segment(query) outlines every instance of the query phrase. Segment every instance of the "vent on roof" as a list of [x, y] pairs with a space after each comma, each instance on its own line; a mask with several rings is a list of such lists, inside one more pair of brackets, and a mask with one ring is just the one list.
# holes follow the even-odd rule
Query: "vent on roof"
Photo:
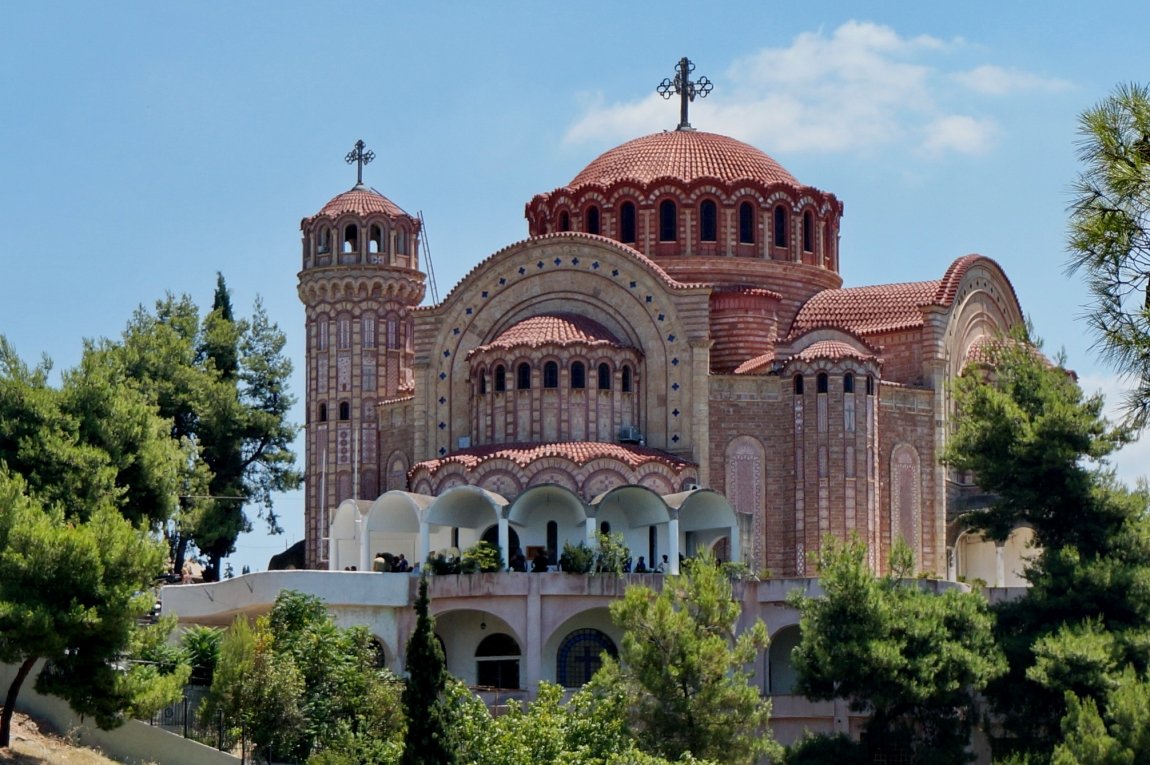
[[632, 425], [625, 425], [620, 428], [618, 439], [620, 443], [643, 443], [643, 438], [641, 431], [636, 427]]

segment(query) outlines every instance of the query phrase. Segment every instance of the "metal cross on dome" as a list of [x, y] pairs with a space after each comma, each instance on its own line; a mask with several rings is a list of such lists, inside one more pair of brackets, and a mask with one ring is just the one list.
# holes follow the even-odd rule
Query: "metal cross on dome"
[[348, 164], [357, 163], [357, 185], [362, 185], [362, 171], [363, 165], [369, 164], [374, 160], [375, 156], [374, 152], [370, 150], [365, 151], [366, 145], [362, 139], [357, 141], [353, 150], [346, 155], [345, 160]]
[[681, 105], [681, 116], [677, 130], [692, 130], [691, 126], [688, 120], [688, 104], [694, 100], [696, 96], [703, 99], [712, 91], [713, 85], [707, 77], [703, 76], [696, 81], [690, 81], [690, 74], [695, 70], [695, 65], [686, 56], [679, 61], [674, 79], [665, 78], [657, 88], [657, 92], [665, 99], [669, 99], [676, 94], [680, 95]]

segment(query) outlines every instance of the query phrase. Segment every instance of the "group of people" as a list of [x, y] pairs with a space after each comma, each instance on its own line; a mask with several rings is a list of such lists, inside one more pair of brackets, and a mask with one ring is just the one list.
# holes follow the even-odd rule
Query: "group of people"
[[419, 565], [418, 561], [413, 567], [402, 552], [394, 556], [391, 553], [381, 552], [375, 555], [372, 565], [373, 572], [393, 572], [397, 573], [418, 572]]
[[[632, 562], [629, 556], [624, 563], [624, 573], [656, 573], [665, 574], [671, 571], [668, 556], [664, 553], [660, 562], [649, 566], [645, 560], [645, 556], [639, 556], [638, 560], [632, 567]], [[682, 562], [682, 556], [680, 556], [680, 562]]]
[[508, 561], [509, 569], [514, 572], [527, 572], [530, 565], [530, 572], [537, 573], [546, 572], [550, 570], [551, 560], [545, 549], [539, 551], [531, 561], [528, 561], [521, 548], [515, 547]]

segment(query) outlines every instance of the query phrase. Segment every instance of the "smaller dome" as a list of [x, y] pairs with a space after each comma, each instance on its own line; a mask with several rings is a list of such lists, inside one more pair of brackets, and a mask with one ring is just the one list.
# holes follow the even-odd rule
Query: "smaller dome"
[[645, 185], [661, 178], [670, 178], [688, 183], [701, 178], [714, 178], [725, 182], [756, 181], [766, 184], [783, 183], [796, 187], [800, 186], [797, 180], [775, 160], [757, 148], [732, 138], [709, 132], [678, 130], [648, 135], [627, 142], [604, 153], [587, 165], [568, 185], [573, 189], [589, 184], [597, 184], [605, 187], [619, 181], [632, 181]]
[[498, 348], [507, 349], [518, 347], [529, 347], [536, 348], [546, 345], [562, 346], [580, 344], [589, 346], [602, 345], [625, 347], [610, 330], [592, 319], [574, 314], [537, 315], [521, 321], [504, 331], [489, 343], [475, 348], [472, 353]]
[[373, 188], [360, 184], [330, 200], [313, 218], [324, 217], [335, 218], [348, 213], [363, 216], [375, 213], [382, 213], [391, 217], [410, 216], [393, 202]]

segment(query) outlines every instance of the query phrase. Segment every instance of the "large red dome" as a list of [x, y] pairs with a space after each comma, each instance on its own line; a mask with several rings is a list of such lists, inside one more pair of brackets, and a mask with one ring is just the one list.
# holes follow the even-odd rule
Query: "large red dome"
[[363, 185], [357, 185], [351, 189], [338, 195], [329, 201], [314, 217], [324, 216], [331, 218], [337, 218], [342, 215], [348, 213], [360, 216], [365, 216], [374, 213], [382, 213], [392, 218], [408, 215], [389, 199], [374, 189]]
[[714, 178], [724, 182], [756, 181], [766, 184], [785, 183], [796, 187], [800, 185], [790, 173], [772, 158], [757, 148], [732, 138], [712, 133], [690, 130], [676, 130], [649, 135], [629, 141], [604, 153], [590, 163], [569, 183], [569, 189], [591, 184], [607, 186], [619, 181], [631, 181], [644, 185], [660, 178], [671, 178], [686, 182], [704, 178]]

